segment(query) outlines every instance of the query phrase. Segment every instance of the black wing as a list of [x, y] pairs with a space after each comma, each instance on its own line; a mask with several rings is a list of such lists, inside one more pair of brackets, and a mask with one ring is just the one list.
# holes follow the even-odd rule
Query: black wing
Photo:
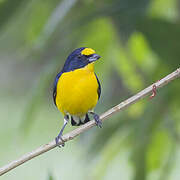
[[97, 91], [98, 95], [98, 100], [100, 98], [101, 92], [101, 87], [100, 82], [96, 74], [95, 75], [98, 83], [98, 87]]
[[57, 95], [56, 91], [57, 87], [57, 83], [59, 79], [62, 74], [62, 72], [61, 72], [59, 73], [58, 73], [54, 81], [53, 92], [53, 98], [55, 106], [56, 104], [56, 93]]

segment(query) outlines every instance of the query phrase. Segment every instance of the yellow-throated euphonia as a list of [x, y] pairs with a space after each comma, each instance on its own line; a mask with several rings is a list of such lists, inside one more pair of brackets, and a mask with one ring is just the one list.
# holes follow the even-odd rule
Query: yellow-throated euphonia
[[68, 57], [61, 71], [57, 75], [54, 82], [53, 98], [55, 104], [59, 110], [59, 111], [63, 113], [64, 117], [64, 124], [59, 134], [55, 139], [57, 146], [60, 138], [63, 141], [61, 138], [64, 129], [67, 124], [70, 118], [72, 126], [78, 126], [84, 124], [90, 120], [88, 114], [92, 114], [98, 127], [102, 127], [102, 123], [98, 115], [93, 112], [93, 109], [96, 105], [100, 97], [101, 91], [101, 86], [97, 76], [94, 71], [94, 62], [101, 57], [91, 48], [81, 47], [82, 48], [75, 49]]

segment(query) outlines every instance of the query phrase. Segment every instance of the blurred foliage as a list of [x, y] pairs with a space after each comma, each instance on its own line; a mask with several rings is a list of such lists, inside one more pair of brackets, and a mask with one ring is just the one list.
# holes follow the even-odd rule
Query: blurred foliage
[[[112, 107], [178, 68], [180, 64], [180, 4], [178, 0], [141, 0], [137, 1], [131, 0], [54, 0], [42, 0], [18, 1], [0, 0], [0, 79], [1, 85], [0, 94], [1, 100], [0, 105], [1, 119], [0, 136], [2, 140], [0, 155], [1, 159], [0, 166], [37, 146], [55, 137], [61, 127], [60, 119], [62, 117], [53, 104], [52, 95], [52, 85], [56, 73], [60, 71], [67, 56], [73, 49], [83, 46], [91, 47], [97, 51], [103, 58], [96, 63], [96, 71], [102, 85], [102, 95], [96, 110], [99, 114]], [[180, 116], [180, 103], [179, 98], [180, 84], [178, 79], [158, 91], [157, 96], [153, 99], [146, 98], [114, 116], [104, 123], [102, 130], [94, 128], [69, 144], [62, 150], [46, 154], [4, 176], [4, 179], [59, 179], [100, 179], [165, 180], [179, 180], [180, 154], [179, 148]], [[70, 131], [73, 127], [69, 127], [65, 131]], [[35, 173], [28, 174], [28, 169]]]

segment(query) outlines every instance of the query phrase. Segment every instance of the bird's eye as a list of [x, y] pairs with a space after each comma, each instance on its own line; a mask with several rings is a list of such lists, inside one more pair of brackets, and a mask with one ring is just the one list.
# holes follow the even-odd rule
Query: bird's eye
[[80, 53], [77, 57], [80, 59], [82, 56]]

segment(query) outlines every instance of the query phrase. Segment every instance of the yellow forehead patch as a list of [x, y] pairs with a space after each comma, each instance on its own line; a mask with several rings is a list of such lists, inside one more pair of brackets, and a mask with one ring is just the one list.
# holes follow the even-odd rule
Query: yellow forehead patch
[[86, 56], [93, 54], [95, 54], [95, 51], [91, 48], [86, 48], [82, 50], [81, 53], [83, 55], [88, 55]]

